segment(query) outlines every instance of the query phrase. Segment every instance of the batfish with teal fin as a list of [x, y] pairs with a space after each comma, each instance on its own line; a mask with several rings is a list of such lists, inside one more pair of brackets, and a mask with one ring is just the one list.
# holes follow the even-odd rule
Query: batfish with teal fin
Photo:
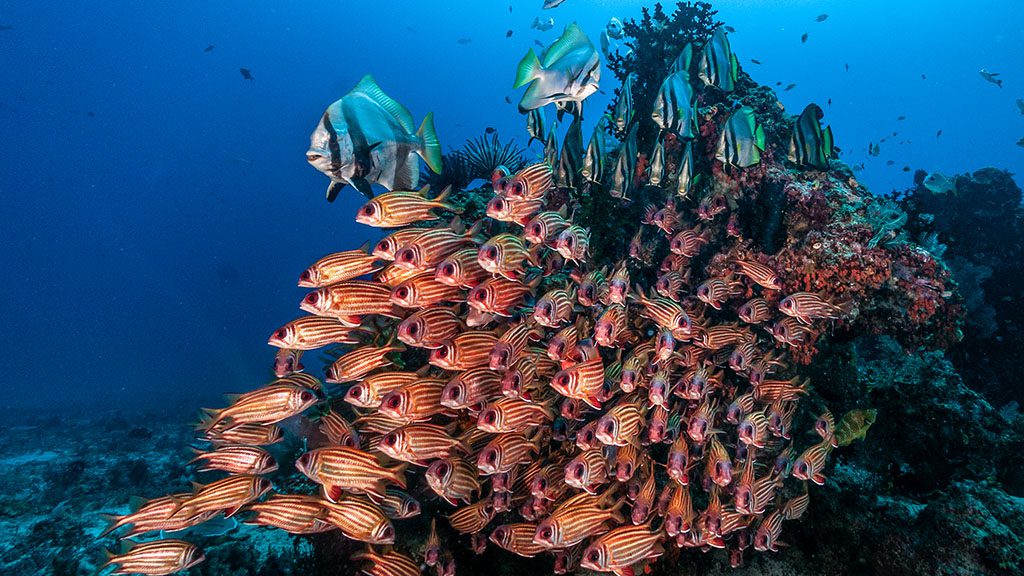
[[743, 106], [732, 113], [721, 130], [716, 152], [716, 159], [724, 163], [740, 168], [746, 168], [760, 163], [762, 153], [765, 149], [765, 136], [762, 126], [757, 122], [754, 111], [750, 106]]
[[539, 59], [531, 47], [518, 66], [513, 88], [528, 86], [519, 104], [519, 110], [523, 113], [553, 103], [565, 105], [570, 102], [581, 102], [598, 90], [600, 75], [600, 59], [594, 46], [579, 26], [575, 23], [568, 26], [558, 40], [544, 50]]
[[714, 32], [701, 51], [698, 63], [698, 76], [706, 85], [713, 85], [728, 93], [733, 91], [738, 77], [738, 62], [732, 51], [724, 28], [720, 26]]
[[308, 162], [331, 179], [326, 198], [333, 202], [345, 185], [351, 185], [369, 198], [373, 197], [371, 183], [376, 183], [389, 190], [413, 190], [418, 187], [419, 167], [417, 156], [422, 158], [433, 173], [441, 172], [441, 148], [434, 128], [433, 114], [429, 112], [417, 130], [409, 110], [383, 92], [371, 75], [366, 75], [350, 92], [329, 106], [312, 134], [307, 156]]
[[788, 158], [791, 162], [807, 167], [823, 170], [829, 169], [829, 160], [832, 156], [834, 147], [832, 131], [830, 126], [822, 129], [820, 121], [824, 115], [823, 110], [817, 105], [812, 103], [807, 105], [797, 120], [789, 143]]

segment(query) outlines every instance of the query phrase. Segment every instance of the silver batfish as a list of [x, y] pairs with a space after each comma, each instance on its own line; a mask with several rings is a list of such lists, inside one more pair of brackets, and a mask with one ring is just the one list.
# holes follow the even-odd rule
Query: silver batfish
[[374, 197], [369, 183], [375, 182], [389, 190], [412, 190], [418, 188], [419, 166], [417, 156], [422, 157], [432, 171], [439, 174], [441, 167], [441, 148], [435, 132], [432, 113], [428, 113], [417, 131], [409, 110], [384, 93], [371, 76], [367, 74], [350, 92], [329, 106], [312, 134], [307, 156], [308, 162], [331, 179], [327, 194], [328, 201], [333, 201], [346, 184], [353, 186], [369, 198]]
[[566, 28], [561, 37], [545, 50], [539, 59], [531, 47], [519, 64], [513, 88], [529, 85], [519, 104], [519, 109], [523, 113], [551, 103], [581, 102], [597, 91], [600, 77], [600, 59], [594, 46], [579, 26], [575, 22]]

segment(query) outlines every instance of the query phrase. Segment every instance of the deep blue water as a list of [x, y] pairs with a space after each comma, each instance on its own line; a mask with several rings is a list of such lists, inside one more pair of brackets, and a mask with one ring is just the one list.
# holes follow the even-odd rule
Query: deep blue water
[[[184, 407], [215, 403], [220, 393], [248, 389], [266, 380], [273, 354], [265, 339], [274, 328], [298, 315], [297, 275], [309, 262], [330, 251], [355, 247], [370, 235], [351, 218], [362, 197], [349, 188], [335, 205], [323, 201], [327, 179], [307, 165], [304, 156], [310, 132], [325, 108], [368, 72], [418, 120], [433, 110], [442, 144], [457, 147], [490, 126], [525, 143], [524, 119], [503, 99], [519, 95], [510, 88], [516, 64], [535, 38], [550, 43], [574, 19], [595, 39], [610, 16], [637, 16], [641, 2], [568, 0], [559, 8], [541, 13], [541, 0], [507, 1], [362, 2], [310, 0], [302, 3], [231, 2], [4, 2], [1, 6], [0, 57], [0, 239], [0, 347], [4, 352], [2, 411], [46, 406], [73, 411], [172, 404]], [[794, 114], [811, 100], [820, 103], [849, 164], [867, 163], [859, 177], [878, 193], [908, 187], [913, 176], [903, 166], [956, 173], [991, 165], [1024, 173], [1024, 118], [1013, 101], [1024, 96], [1024, 10], [1013, 1], [870, 2], [720, 1], [719, 18], [737, 30], [730, 38], [744, 68], [763, 84], [797, 84], [780, 98]], [[528, 27], [536, 15], [555, 17], [556, 28], [542, 34]], [[867, 159], [867, 144], [887, 135], [880, 158]], [[1004, 88], [986, 82], [977, 73], [982, 67], [1002, 75]], [[602, 87], [610, 93], [616, 83], [606, 70]], [[605, 99], [598, 93], [587, 109], [603, 109]], [[251, 68], [254, 80], [243, 80], [238, 68]]]

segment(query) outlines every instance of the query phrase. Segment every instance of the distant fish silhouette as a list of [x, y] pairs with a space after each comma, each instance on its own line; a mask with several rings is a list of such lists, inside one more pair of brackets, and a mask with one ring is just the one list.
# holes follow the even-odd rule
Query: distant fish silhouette
[[940, 137], [942, 135], [943, 131], [944, 130], [940, 129], [936, 132], [936, 138]]
[[849, 65], [847, 62], [845, 65], [845, 71], [848, 72], [849, 70]]
[[897, 117], [897, 121], [902, 121], [906, 119], [906, 117], [905, 115], [901, 115]]
[[995, 77], [999, 76], [999, 73], [993, 73], [986, 70], [982, 68], [979, 73], [985, 80], [998, 86], [1002, 89], [1002, 80]]
[[887, 166], [890, 166], [895, 164], [895, 161], [893, 160], [888, 160], [886, 163]]
[[511, 4], [509, 4], [508, 9], [509, 9], [509, 13], [512, 13], [513, 9], [513, 5]]
[[508, 96], [505, 97], [505, 102], [508, 104], [512, 104], [511, 98]]
[[492, 134], [496, 132], [496, 128], [492, 127], [489, 126], [485, 128], [485, 133], [488, 134]]
[[534, 44], [535, 44], [542, 49], [546, 48], [545, 47], [545, 45], [540, 41], [536, 39], [534, 40]]
[[792, 84], [787, 85], [784, 91], [789, 91], [796, 87], [796, 84], [794, 83], [790, 83]]
[[511, 38], [513, 35], [513, 31], [512, 29], [508, 29], [506, 33], [506, 38]]
[[1022, 115], [1024, 115], [1024, 99], [1020, 98], [1016, 99], [1016, 104]]
[[731, 26], [724, 26], [724, 29], [729, 33], [735, 33], [735, 28], [734, 28]]
[[823, 22], [828, 19], [829, 15], [827, 14], [821, 14], [814, 20], [817, 22]]
[[242, 76], [245, 80], [253, 80], [254, 78], [252, 75], [251, 71], [247, 68], [240, 68], [239, 70]]
[[562, 4], [566, 0], [545, 0], [543, 4], [543, 9], [551, 9], [557, 7]]
[[925, 74], [921, 74], [921, 78], [922, 80], [926, 80], [927, 79]]
[[809, 36], [809, 34], [805, 32], [801, 37], [801, 43], [806, 43]]
[[466, 45], [472, 42], [472, 38], [463, 37], [465, 38], [458, 38], [457, 43], [462, 45]]
[[753, 64], [760, 65], [762, 64], [761, 61], [757, 60], [758, 59], [751, 58], [750, 60]]
[[215, 47], [213, 44], [209, 44], [204, 50], [204, 52], [208, 52], [206, 53], [213, 51]]

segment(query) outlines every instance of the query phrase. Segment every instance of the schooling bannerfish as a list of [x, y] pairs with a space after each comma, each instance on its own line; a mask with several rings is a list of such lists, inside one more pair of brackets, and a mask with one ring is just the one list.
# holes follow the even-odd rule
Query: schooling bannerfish
[[763, 129], [756, 119], [753, 108], [744, 106], [734, 112], [727, 121], [722, 130], [716, 152], [716, 158], [720, 161], [740, 168], [744, 168], [758, 164], [761, 159], [761, 154], [765, 148], [765, 137]]
[[566, 28], [561, 37], [545, 50], [539, 59], [531, 47], [519, 64], [513, 89], [529, 85], [519, 104], [520, 112], [524, 112], [552, 103], [581, 102], [597, 91], [600, 77], [600, 59], [591, 41], [577, 24], [573, 23]]
[[383, 92], [371, 75], [366, 75], [350, 92], [329, 106], [311, 136], [311, 143], [306, 155], [309, 163], [331, 179], [327, 192], [327, 201], [334, 201], [346, 184], [354, 187], [368, 198], [373, 198], [370, 182], [375, 182], [389, 190], [410, 190], [418, 187], [419, 167], [416, 156], [422, 157], [432, 171], [438, 174], [441, 170], [441, 148], [434, 129], [433, 114], [429, 112], [418, 130], [414, 127], [412, 116], [406, 108]]
[[612, 17], [606, 25], [605, 30], [609, 37], [618, 40], [624, 38], [624, 28], [620, 19], [616, 17]]
[[545, 0], [542, 7], [544, 9], [552, 9], [557, 7], [566, 1], [564, 0]]
[[797, 120], [789, 144], [788, 159], [792, 162], [808, 167], [824, 170], [829, 169], [829, 160], [832, 156], [833, 148], [833, 138], [830, 125], [822, 129], [820, 121], [824, 114], [820, 107], [812, 103], [807, 106]]
[[533, 22], [530, 28], [539, 30], [543, 32], [549, 30], [553, 28], [555, 24], [554, 18], [548, 17], [550, 18], [542, 19], [539, 17], [535, 17]]
[[738, 73], [738, 62], [731, 49], [725, 30], [719, 26], [715, 31], [707, 43], [701, 50], [698, 65], [698, 76], [706, 85], [714, 85], [726, 92], [730, 92], [734, 89]]

